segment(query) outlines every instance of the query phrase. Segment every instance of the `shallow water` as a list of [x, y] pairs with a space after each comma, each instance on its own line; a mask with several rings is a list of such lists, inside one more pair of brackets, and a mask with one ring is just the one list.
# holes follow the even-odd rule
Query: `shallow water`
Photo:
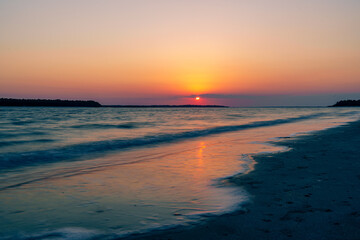
[[109, 239], [136, 231], [146, 231], [152, 228], [172, 226], [178, 224], [190, 224], [207, 216], [233, 210], [249, 199], [245, 191], [228, 183], [225, 177], [240, 173], [245, 174], [253, 169], [255, 162], [251, 159], [251, 155], [263, 152], [278, 151], [283, 149], [269, 145], [259, 144], [275, 137], [285, 137], [295, 133], [319, 130], [359, 119], [360, 111], [352, 108], [218, 108], [211, 109], [182, 108], [134, 108], [18, 108], [0, 108], [0, 236], [12, 239], [35, 237], [39, 239], [59, 238], [64, 239], [88, 239], [94, 236]]

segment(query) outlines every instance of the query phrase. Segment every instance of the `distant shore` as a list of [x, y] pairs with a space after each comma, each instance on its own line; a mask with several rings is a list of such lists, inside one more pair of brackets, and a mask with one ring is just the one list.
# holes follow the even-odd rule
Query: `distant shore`
[[191, 104], [183, 105], [102, 105], [96, 101], [90, 100], [66, 100], [54, 99], [56, 100], [48, 99], [22, 99], [4, 98], [0, 98], [0, 106], [26, 107], [97, 107], [120, 108], [226, 108], [229, 106], [215, 105], [189, 105]]
[[339, 101], [335, 104], [329, 107], [359, 107], [360, 105], [360, 100], [343, 100]]
[[22, 99], [4, 98], [0, 98], [0, 106], [22, 107], [101, 107], [103, 106], [99, 103], [95, 101], [91, 100], [86, 101], [82, 100], [66, 100], [54, 99], [56, 100], [48, 99]]
[[360, 204], [358, 200], [360, 196], [360, 152], [358, 148], [360, 144], [360, 121], [342, 126], [317, 132], [311, 135], [299, 137], [292, 137], [275, 144], [290, 147], [290, 151], [273, 154], [259, 155], [254, 157], [257, 163], [255, 170], [245, 175], [237, 175], [231, 178], [230, 183], [244, 187], [253, 196], [251, 202], [241, 210], [233, 213], [211, 218], [207, 222], [191, 227], [180, 227], [167, 230], [129, 236], [125, 239], [155, 239], [160, 240], [170, 239], [174, 240], [179, 239], [244, 239], [248, 240], [259, 239], [296, 239], [301, 240], [324, 239], [340, 239], [344, 240], [355, 239], [360, 239]]

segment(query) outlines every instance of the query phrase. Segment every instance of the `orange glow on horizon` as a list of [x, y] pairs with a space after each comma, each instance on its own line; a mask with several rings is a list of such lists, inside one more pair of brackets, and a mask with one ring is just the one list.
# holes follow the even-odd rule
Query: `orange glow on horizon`
[[[1, 39], [0, 44], [0, 93], [1, 97], [91, 99], [110, 104], [156, 104], [168, 103], [177, 104], [234, 102], [267, 105], [266, 101], [256, 95], [308, 95], [360, 93], [360, 54], [359, 49], [360, 31], [353, 31], [358, 28], [359, 5], [354, 1], [324, 4], [320, 2], [312, 3], [310, 11], [297, 11], [309, 7], [305, 1], [289, 1], [280, 8], [277, 4], [262, 0], [262, 4], [252, 1], [201, 1], [136, 1], [114, 1], [101, 5], [82, 0], [83, 4], [70, 4], [59, 1], [26, 1], [22, 4], [14, 4], [10, 1], [0, 1], [0, 11], [7, 12], [0, 24]], [[235, 97], [221, 98], [225, 95], [242, 96], [255, 95], [252, 99], [239, 100]], [[281, 21], [289, 16], [292, 21]], [[203, 100], [198, 96], [207, 96]], [[329, 97], [330, 104], [334, 97]]]

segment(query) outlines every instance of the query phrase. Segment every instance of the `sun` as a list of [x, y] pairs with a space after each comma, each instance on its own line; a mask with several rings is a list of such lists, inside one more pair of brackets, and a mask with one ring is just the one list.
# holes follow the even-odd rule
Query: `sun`
[[196, 97], [195, 100], [198, 100], [196, 101], [200, 100], [200, 97]]

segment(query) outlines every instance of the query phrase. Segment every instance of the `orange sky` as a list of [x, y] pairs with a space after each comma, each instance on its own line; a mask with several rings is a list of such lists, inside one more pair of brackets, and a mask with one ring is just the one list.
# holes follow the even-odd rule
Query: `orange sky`
[[298, 1], [241, 1], [231, 0], [217, 1], [213, 0], [175, 1], [169, 0], [77, 1], [5, 0], [0, 3], [0, 97], [29, 97], [94, 99], [113, 104], [131, 103], [130, 99], [143, 99], [144, 103], [152, 103], [152, 99], [167, 99], [179, 104], [185, 103], [186, 96], [208, 94], [235, 95], [273, 95], [286, 94], [295, 95], [349, 93], [360, 93], [360, 2], [356, 0]]

